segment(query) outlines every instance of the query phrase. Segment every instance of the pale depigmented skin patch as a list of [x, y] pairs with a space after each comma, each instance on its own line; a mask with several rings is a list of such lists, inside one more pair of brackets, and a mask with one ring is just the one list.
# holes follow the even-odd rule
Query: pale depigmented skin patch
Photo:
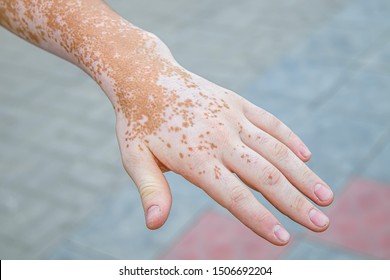
[[[140, 140], [146, 145], [157, 139], [163, 144], [164, 149], [180, 148], [177, 153], [179, 159], [191, 158], [193, 153], [201, 153], [216, 159], [218, 146], [213, 140], [210, 129], [218, 130], [217, 126], [222, 127], [226, 124], [219, 118], [223, 112], [230, 109], [229, 105], [221, 94], [211, 93], [208, 88], [202, 88], [199, 77], [195, 77], [176, 63], [165, 45], [153, 35], [134, 26], [119, 16], [101, 1], [93, 0], [78, 1], [74, 0], [16, 0], [16, 1], [0, 1], [0, 23], [21, 37], [41, 47], [78, 65], [98, 83], [108, 96], [112, 103], [119, 119], [123, 119], [126, 127], [122, 137], [125, 149], [132, 149], [134, 140]], [[196, 127], [206, 119], [216, 125], [208, 127]], [[142, 152], [146, 149], [142, 144], [136, 144], [137, 149]], [[168, 140], [172, 138], [177, 139], [177, 143]], [[220, 177], [217, 169], [215, 179]], [[226, 90], [224, 96], [228, 98], [229, 94]], [[199, 175], [204, 174], [202, 169]]]

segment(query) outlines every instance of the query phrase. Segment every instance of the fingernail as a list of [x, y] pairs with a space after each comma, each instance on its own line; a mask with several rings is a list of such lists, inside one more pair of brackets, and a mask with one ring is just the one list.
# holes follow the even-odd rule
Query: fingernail
[[151, 225], [156, 218], [161, 215], [161, 210], [159, 206], [155, 205], [154, 205], [150, 207], [149, 208], [147, 212], [146, 219], [146, 221], [147, 225]]
[[300, 154], [305, 158], [309, 158], [311, 156], [311, 152], [310, 151], [306, 146], [302, 144], [300, 148]]
[[309, 213], [310, 221], [311, 219], [312, 223], [319, 227], [325, 227], [329, 222], [329, 220], [327, 216], [326, 216], [322, 213], [316, 209], [311, 209]]
[[288, 241], [290, 238], [290, 234], [280, 225], [276, 225], [274, 228], [274, 233], [277, 238], [284, 243]]
[[318, 199], [322, 201], [328, 201], [330, 198], [332, 194], [331, 190], [323, 185], [321, 184], [316, 184], [314, 190], [314, 192]]

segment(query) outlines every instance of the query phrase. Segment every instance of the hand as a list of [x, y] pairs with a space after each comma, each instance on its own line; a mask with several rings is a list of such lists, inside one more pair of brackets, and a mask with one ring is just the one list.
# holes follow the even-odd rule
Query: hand
[[303, 163], [312, 155], [303, 143], [290, 129], [271, 114], [252, 104], [235, 93], [214, 84], [184, 69], [178, 65], [163, 45], [163, 54], [144, 58], [144, 65], [131, 73], [120, 74], [116, 80], [116, 100], [114, 104], [117, 116], [117, 135], [125, 169], [134, 181], [140, 192], [148, 228], [155, 229], [163, 225], [168, 216], [171, 205], [171, 193], [163, 172], [170, 170], [179, 174], [202, 189], [219, 204], [226, 208], [243, 223], [260, 236], [277, 245], [285, 245], [289, 239], [289, 234], [269, 211], [257, 201], [247, 186], [259, 192], [280, 211], [298, 223], [314, 231], [324, 231], [328, 226], [330, 220], [305, 197], [322, 206], [329, 205], [333, 199], [333, 195], [329, 187]]
[[281, 245], [288, 243], [289, 235], [272, 214], [256, 200], [245, 184], [264, 195], [276, 208], [297, 222], [314, 231], [326, 230], [329, 220], [305, 198], [307, 197], [321, 206], [329, 205], [334, 198], [328, 186], [303, 163], [310, 159], [310, 153], [300, 139], [275, 117], [235, 94], [185, 70], [174, 60], [168, 49], [157, 37], [134, 26], [118, 15], [101, 0], [73, 1], [8, 1], [0, 1], [0, 24], [24, 39], [73, 63], [81, 68], [97, 81], [112, 102], [117, 116], [117, 134], [125, 168], [139, 189], [145, 212], [147, 225], [151, 230], [162, 226], [168, 216], [171, 204], [171, 193], [162, 172], [172, 170], [201, 188], [256, 233], [274, 244]]

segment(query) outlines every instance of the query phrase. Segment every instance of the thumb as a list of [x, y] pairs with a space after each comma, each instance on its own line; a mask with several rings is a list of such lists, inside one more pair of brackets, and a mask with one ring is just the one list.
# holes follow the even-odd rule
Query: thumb
[[125, 149], [122, 154], [124, 166], [127, 172], [133, 180], [139, 191], [145, 214], [146, 226], [151, 230], [160, 228], [164, 224], [168, 217], [172, 202], [172, 198], [169, 186], [161, 170], [155, 160], [154, 156], [146, 146], [141, 149], [136, 149], [136, 155], [131, 155], [130, 149]]

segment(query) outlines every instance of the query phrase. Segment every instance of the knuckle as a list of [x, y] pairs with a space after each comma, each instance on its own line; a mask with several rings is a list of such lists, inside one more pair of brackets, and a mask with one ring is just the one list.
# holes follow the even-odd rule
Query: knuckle
[[269, 212], [267, 211], [265, 212], [260, 215], [259, 215], [258, 219], [259, 223], [264, 225], [268, 223], [271, 220], [273, 220], [273, 215]]
[[289, 155], [289, 151], [287, 147], [283, 144], [280, 142], [276, 142], [275, 146], [274, 144], [274, 149], [273, 154], [277, 161], [283, 161], [288, 159]]
[[259, 133], [255, 135], [255, 140], [258, 144], [263, 145], [267, 144], [271, 139], [270, 136], [269, 136], [265, 134], [261, 134]]
[[239, 185], [238, 185], [236, 186], [235, 186], [231, 189], [230, 194], [229, 208], [232, 210], [240, 209], [245, 203], [247, 201], [250, 199], [250, 191], [244, 187]]
[[226, 128], [222, 128], [224, 129], [220, 129], [216, 130], [215, 135], [211, 138], [213, 142], [214, 142], [218, 149], [217, 151], [223, 151], [228, 148], [233, 146], [234, 145], [234, 141], [232, 136], [231, 131]]
[[198, 177], [198, 171], [201, 170], [210, 170], [210, 167], [213, 161], [209, 160], [205, 160], [205, 154], [200, 151], [192, 151], [190, 161], [186, 163], [178, 165], [176, 163], [175, 168], [170, 169], [173, 171], [181, 175], [185, 178], [191, 180], [192, 180]]
[[215, 140], [219, 143], [224, 143], [228, 141], [229, 138], [230, 140], [231, 132], [224, 126], [217, 125], [219, 126], [215, 126]]
[[305, 167], [302, 172], [302, 178], [306, 179], [312, 177], [313, 173], [310, 169], [305, 166]]
[[287, 139], [290, 141], [292, 141], [296, 139], [296, 136], [294, 132], [289, 128], [287, 128]]
[[276, 185], [280, 182], [281, 178], [281, 174], [280, 173], [276, 168], [271, 165], [269, 165], [264, 168], [263, 169], [262, 174], [262, 178], [261, 178], [264, 184], [268, 186], [272, 186]]
[[307, 201], [305, 197], [301, 195], [297, 195], [294, 200], [292, 207], [295, 210], [293, 211], [298, 211], [298, 212], [302, 211], [306, 208], [307, 202]]

